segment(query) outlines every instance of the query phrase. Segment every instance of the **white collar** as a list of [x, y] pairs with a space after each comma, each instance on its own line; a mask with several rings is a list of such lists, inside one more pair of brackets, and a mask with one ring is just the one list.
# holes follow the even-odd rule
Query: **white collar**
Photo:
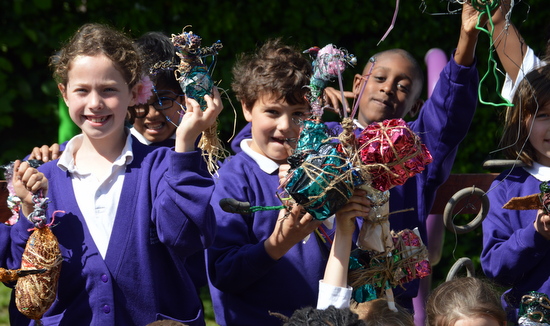
[[[75, 150], [79, 148], [82, 142], [83, 134], [80, 134], [75, 136], [68, 142], [57, 163], [57, 166], [62, 170], [71, 172], [75, 171], [75, 165], [74, 158]], [[120, 154], [113, 164], [119, 165], [130, 164], [133, 160], [132, 141], [131, 132], [127, 132], [127, 136], [125, 145]]]
[[365, 129], [365, 127], [361, 125], [359, 121], [356, 119], [353, 120], [353, 121], [356, 127], [361, 129], [361, 130]]
[[[153, 143], [147, 139], [139, 132], [133, 127], [131, 127], [130, 130], [131, 134], [139, 140], [140, 142], [141, 143], [149, 146], [150, 145]], [[175, 139], [176, 135], [175, 131], [169, 138], [171, 139]]]
[[133, 127], [130, 128], [130, 133], [139, 140], [142, 144], [149, 145], [152, 143], [152, 142], [147, 139]]
[[550, 168], [549, 166], [545, 166], [539, 163], [535, 162], [534, 161], [532, 166], [524, 166], [523, 168], [534, 177], [540, 181], [549, 181], [550, 179]]
[[269, 174], [271, 174], [277, 171], [280, 165], [267, 157], [255, 151], [250, 148], [249, 143], [253, 140], [249, 139], [243, 139], [240, 144], [242, 151], [253, 159], [257, 163], [261, 170]]

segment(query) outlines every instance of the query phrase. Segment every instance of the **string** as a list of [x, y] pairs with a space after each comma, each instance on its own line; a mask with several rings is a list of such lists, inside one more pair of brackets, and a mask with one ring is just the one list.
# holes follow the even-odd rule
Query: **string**
[[[486, 72], [481, 79], [478, 86], [478, 95], [480, 103], [496, 107], [505, 106], [505, 107], [514, 106], [511, 102], [503, 97], [500, 93], [500, 80], [497, 71], [497, 62], [494, 57], [494, 52], [496, 51], [493, 40], [494, 26], [490, 13], [500, 5], [500, 1], [498, 0], [487, 1], [483, 0], [472, 0], [471, 3], [474, 8], [481, 13], [478, 16], [477, 23], [475, 28], [487, 34], [489, 37], [490, 46], [489, 44], [488, 67]], [[492, 73], [495, 78], [496, 86], [496, 93], [503, 102], [501, 103], [496, 103], [484, 100], [481, 93], [485, 81], [491, 73]], [[491, 32], [479, 24], [483, 15], [487, 15], [489, 17], [488, 21], [491, 27]]]
[[[451, 5], [452, 1], [448, 1], [447, 4], [447, 12], [429, 12], [427, 11], [428, 7], [425, 2], [426, 1], [422, 0], [420, 5], [419, 6], [419, 10], [420, 8], [421, 12], [426, 14], [435, 16], [442, 15], [453, 15], [459, 13], [461, 9], [455, 9], [451, 10]], [[457, 0], [457, 3], [462, 4], [461, 2]]]
[[[231, 107], [233, 111], [234, 118], [233, 119], [233, 124], [232, 133], [230, 137], [226, 142], [229, 143], [232, 141], [235, 136], [236, 132], [237, 122], [237, 111], [235, 107], [232, 102], [231, 98], [226, 90], [218, 86], [218, 90], [221, 94], [225, 96], [223, 99], [227, 100]], [[227, 158], [229, 155], [228, 153]]]
[[350, 117], [352, 119], [354, 118], [359, 106], [360, 100], [363, 94], [366, 87], [366, 85], [371, 74], [375, 64], [375, 60], [372, 56], [369, 60], [370, 63], [371, 61], [371, 66], [368, 73], [361, 77], [364, 79], [364, 83], [363, 83], [360, 91], [357, 97], [357, 99], [354, 105], [354, 107]]

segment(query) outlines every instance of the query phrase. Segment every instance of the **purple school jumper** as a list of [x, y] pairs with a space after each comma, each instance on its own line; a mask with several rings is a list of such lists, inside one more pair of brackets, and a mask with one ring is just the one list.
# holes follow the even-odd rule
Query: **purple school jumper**
[[537, 291], [550, 295], [550, 242], [536, 231], [533, 224], [536, 218], [537, 210], [512, 210], [501, 208], [504, 204], [514, 197], [522, 197], [540, 192], [539, 187], [541, 181], [535, 178], [520, 166], [509, 171], [505, 171], [498, 176], [491, 186], [492, 190], [487, 193], [490, 203], [489, 213], [483, 223], [483, 250], [481, 256], [481, 262], [483, 270], [486, 276], [493, 279], [503, 286], [511, 288], [502, 295], [503, 306], [507, 312], [509, 320], [517, 323], [517, 315], [521, 297], [529, 291]]
[[[193, 282], [199, 293], [201, 288], [207, 285], [207, 275], [206, 270], [205, 255], [203, 250], [195, 253], [187, 258], [185, 264], [185, 268], [188, 273], [193, 281]], [[175, 138], [169, 138], [159, 142], [154, 142], [147, 145], [152, 146], [166, 147], [171, 148], [175, 146]], [[68, 141], [60, 144], [60, 151], [64, 151], [66, 145]]]
[[[390, 213], [413, 207], [414, 211], [392, 214], [389, 219], [391, 228], [396, 231], [418, 227], [424, 242], [428, 244], [426, 225], [426, 221], [434, 202], [437, 190], [449, 177], [459, 145], [466, 135], [474, 115], [477, 104], [477, 90], [479, 79], [475, 63], [469, 67], [458, 65], [454, 60], [454, 55], [444, 68], [431, 96], [424, 104], [417, 119], [408, 123], [411, 129], [419, 135], [433, 157], [433, 162], [427, 165], [423, 172], [410, 179], [402, 186], [396, 186], [390, 190]], [[400, 287], [394, 289], [397, 303], [413, 311], [412, 299], [417, 295], [419, 282], [416, 280], [405, 285], [407, 290], [403, 291]], [[250, 136], [250, 127], [248, 124], [233, 142], [233, 151], [241, 151], [235, 146], [243, 139]], [[340, 133], [342, 127], [336, 122], [326, 122], [330, 129]], [[275, 300], [286, 300], [280, 296]], [[362, 130], [356, 130], [357, 134]]]
[[[211, 295], [217, 322], [221, 325], [258, 326], [281, 325], [281, 319], [269, 315], [269, 312], [281, 313], [288, 316], [301, 307], [316, 305], [319, 279], [322, 279], [330, 247], [313, 234], [305, 243], [299, 242], [279, 260], [273, 260], [267, 253], [264, 247], [264, 241], [271, 235], [277, 222], [279, 210], [261, 211], [244, 215], [224, 212], [219, 205], [220, 198], [234, 198], [240, 201], [248, 201], [253, 206], [277, 206], [282, 204], [276, 195], [279, 181], [277, 170], [270, 174], [264, 172], [254, 160], [244, 152], [240, 152], [222, 165], [211, 202], [218, 225], [218, 231], [213, 245], [207, 249], [207, 258]], [[334, 233], [322, 226], [330, 237]]]
[[[203, 249], [212, 243], [215, 233], [215, 219], [209, 203], [214, 184], [199, 152], [177, 153], [168, 148], [148, 147], [133, 138], [132, 145], [134, 160], [127, 168], [119, 205], [109, 245], [105, 259], [101, 257], [91, 236], [75, 199], [70, 175], [56, 166], [57, 160], [43, 165], [40, 169], [49, 179], [49, 193], [48, 217], [56, 210], [62, 210], [66, 213], [57, 213], [52, 230], [59, 240], [63, 259], [57, 298], [42, 320], [45, 325], [144, 325], [160, 319], [174, 319], [189, 325], [205, 325], [201, 301], [183, 264], [188, 256]], [[12, 257], [21, 257], [32, 225], [23, 217], [12, 229]], [[11, 313], [11, 326], [35, 324], [12, 308]], [[10, 268], [17, 268], [20, 264], [20, 258], [9, 263]]]

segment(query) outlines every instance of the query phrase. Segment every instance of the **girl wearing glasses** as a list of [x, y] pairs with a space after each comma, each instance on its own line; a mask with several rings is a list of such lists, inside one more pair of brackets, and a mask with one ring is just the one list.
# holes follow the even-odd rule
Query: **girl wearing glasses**
[[175, 131], [185, 110], [183, 104], [184, 96], [178, 81], [176, 80], [173, 69], [154, 69], [154, 67], [164, 64], [171, 67], [175, 67], [179, 61], [174, 47], [170, 39], [161, 33], [155, 32], [149, 32], [139, 38], [136, 43], [144, 59], [146, 70], [153, 84], [153, 94], [145, 104], [141, 104], [130, 108], [131, 122], [133, 122], [132, 134], [142, 142], [149, 145], [164, 146], [174, 146]]

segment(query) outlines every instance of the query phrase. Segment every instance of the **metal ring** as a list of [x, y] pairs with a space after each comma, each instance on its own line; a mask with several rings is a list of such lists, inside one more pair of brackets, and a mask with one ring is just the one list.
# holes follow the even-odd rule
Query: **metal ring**
[[446, 278], [446, 281], [449, 281], [455, 278], [456, 278], [458, 271], [463, 267], [465, 267], [467, 272], [467, 276], [470, 277], [475, 277], [475, 271], [473, 263], [468, 257], [462, 257], [455, 262], [449, 271]]
[[[485, 193], [482, 189], [475, 187], [467, 187], [455, 193], [449, 200], [444, 210], [443, 216], [444, 224], [448, 230], [457, 234], [463, 234], [471, 231], [478, 227], [487, 215], [489, 208], [489, 200]], [[453, 222], [453, 212], [457, 204], [463, 199], [473, 195], [480, 196], [482, 204], [479, 212], [474, 219], [465, 225], [455, 225]]]

